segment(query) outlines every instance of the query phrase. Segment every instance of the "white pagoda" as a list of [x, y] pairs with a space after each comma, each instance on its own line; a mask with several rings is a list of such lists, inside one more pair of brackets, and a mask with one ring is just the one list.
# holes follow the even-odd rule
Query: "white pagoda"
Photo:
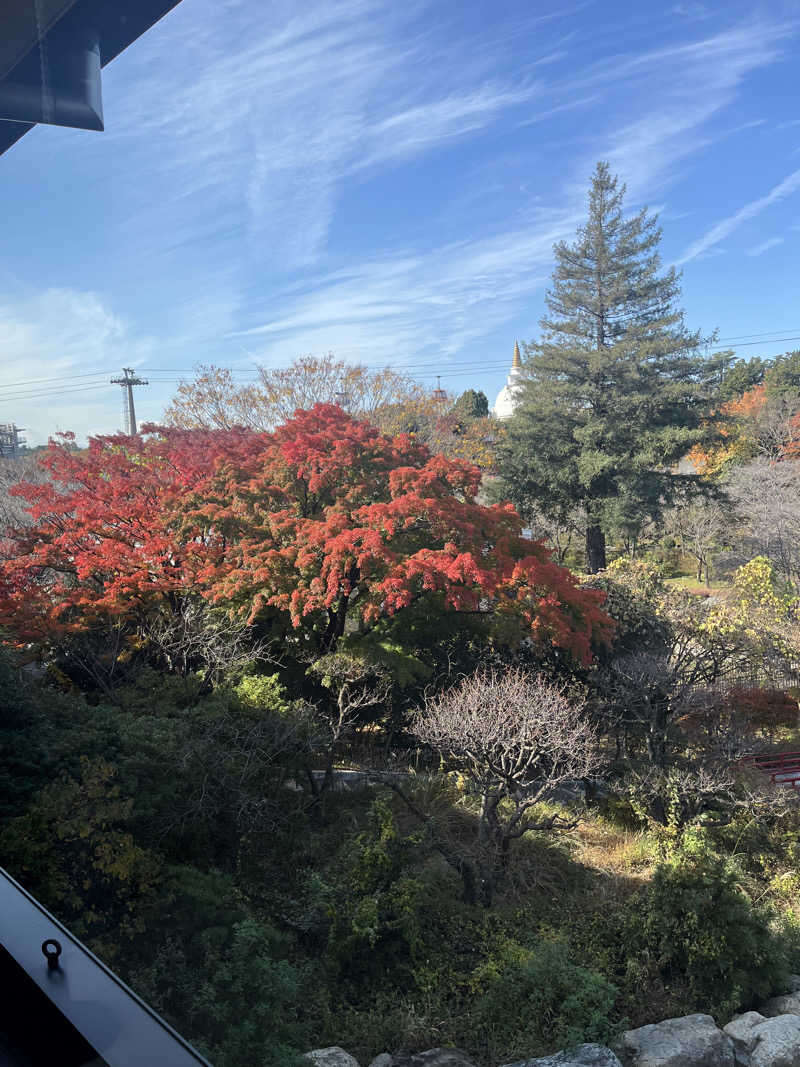
[[511, 368], [504, 387], [499, 392], [492, 410], [493, 415], [500, 420], [509, 419], [514, 413], [518, 399], [518, 387], [520, 383], [522, 368], [518, 342], [515, 341], [514, 351]]

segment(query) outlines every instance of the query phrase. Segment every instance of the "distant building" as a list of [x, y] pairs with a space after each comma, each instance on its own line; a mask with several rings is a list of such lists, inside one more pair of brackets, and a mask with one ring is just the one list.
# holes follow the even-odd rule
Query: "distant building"
[[518, 393], [522, 369], [521, 361], [518, 343], [515, 341], [512, 363], [506, 383], [497, 396], [492, 412], [497, 419], [502, 420], [510, 418], [514, 413], [519, 398]]

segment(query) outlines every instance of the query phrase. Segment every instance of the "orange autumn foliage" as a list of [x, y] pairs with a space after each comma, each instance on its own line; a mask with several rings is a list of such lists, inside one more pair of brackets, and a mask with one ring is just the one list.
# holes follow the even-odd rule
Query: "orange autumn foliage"
[[698, 473], [709, 475], [717, 473], [726, 465], [739, 459], [749, 458], [752, 453], [752, 447], [747, 432], [746, 422], [757, 417], [767, 403], [766, 386], [762, 383], [745, 392], [741, 397], [721, 405], [718, 412], [723, 418], [718, 420], [716, 428], [719, 435], [725, 440], [718, 448], [707, 450], [697, 445], [688, 456]]

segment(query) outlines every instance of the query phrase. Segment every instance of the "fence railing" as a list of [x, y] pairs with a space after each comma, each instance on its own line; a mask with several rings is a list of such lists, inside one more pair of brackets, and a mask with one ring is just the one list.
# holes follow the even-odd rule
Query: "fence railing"
[[742, 757], [740, 762], [748, 763], [768, 776], [774, 783], [800, 790], [800, 751], [794, 750], [793, 751], [758, 753]]

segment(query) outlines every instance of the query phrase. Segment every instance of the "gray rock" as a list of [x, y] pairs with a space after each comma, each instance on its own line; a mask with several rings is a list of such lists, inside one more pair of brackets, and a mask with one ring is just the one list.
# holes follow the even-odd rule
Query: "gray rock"
[[734, 1045], [734, 1051], [736, 1067], [750, 1067], [750, 1052], [757, 1039], [753, 1033], [754, 1028], [767, 1020], [759, 1012], [751, 1011], [735, 1017], [723, 1028], [723, 1032], [732, 1038]]
[[766, 1019], [752, 1027], [750, 1034], [750, 1067], [794, 1067], [800, 1063], [800, 1017], [789, 1014]]
[[788, 991], [791, 992], [796, 992], [800, 991], [800, 975], [789, 975], [787, 983]]
[[474, 1063], [464, 1053], [457, 1049], [446, 1049], [438, 1048], [412, 1054], [398, 1054], [392, 1057], [391, 1067], [475, 1067]]
[[611, 1049], [595, 1043], [587, 1043], [543, 1057], [525, 1060], [506, 1065], [504, 1067], [621, 1067], [620, 1061]]
[[767, 1017], [775, 1017], [780, 1015], [789, 1014], [800, 1015], [800, 992], [797, 991], [788, 993], [784, 995], [773, 997], [760, 1007], [760, 1013]]
[[735, 1067], [734, 1051], [732, 1038], [718, 1029], [712, 1017], [704, 1014], [695, 1014], [680, 1018], [666, 1020], [660, 1023], [647, 1025], [624, 1033], [621, 1041], [622, 1057], [628, 1067]]
[[305, 1054], [305, 1058], [317, 1067], [360, 1067], [357, 1060], [351, 1055], [344, 1050], [337, 1046], [321, 1049], [313, 1050]]
[[371, 1061], [368, 1067], [393, 1067], [394, 1060], [390, 1054], [385, 1052], [380, 1054]]

